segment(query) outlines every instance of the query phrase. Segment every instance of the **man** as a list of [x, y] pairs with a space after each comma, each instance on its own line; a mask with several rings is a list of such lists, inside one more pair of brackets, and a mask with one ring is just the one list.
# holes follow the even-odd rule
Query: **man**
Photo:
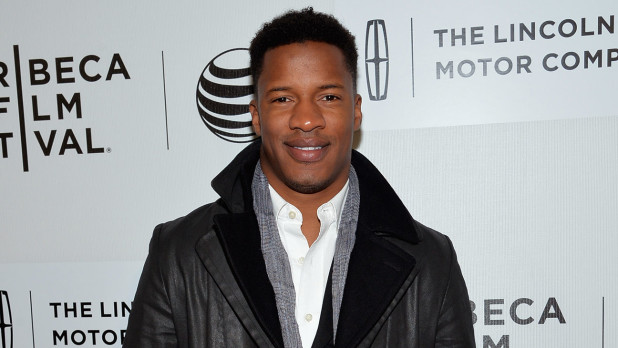
[[448, 238], [414, 221], [388, 183], [368, 160], [352, 149], [353, 134], [361, 125], [361, 98], [356, 92], [357, 52], [353, 36], [332, 17], [307, 9], [297, 12], [289, 12], [265, 25], [253, 39], [250, 49], [255, 95], [250, 107], [254, 129], [261, 139], [245, 148], [211, 183], [221, 198], [181, 218], [156, 227], [133, 306], [124, 347], [461, 347], [474, 347], [472, 319], [467, 291], [451, 243]]

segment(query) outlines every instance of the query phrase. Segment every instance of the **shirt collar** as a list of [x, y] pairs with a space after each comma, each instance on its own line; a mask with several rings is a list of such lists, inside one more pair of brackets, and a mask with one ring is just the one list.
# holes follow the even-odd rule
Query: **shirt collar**
[[[318, 214], [322, 207], [330, 205], [334, 208], [337, 219], [337, 225], [338, 227], [342, 214], [343, 208], [348, 191], [349, 183], [348, 179], [345, 184], [339, 192], [330, 200], [322, 205], [318, 209]], [[273, 212], [276, 218], [278, 218], [283, 210], [289, 205], [289, 206], [298, 211], [298, 209], [290, 203], [289, 203], [278, 194], [274, 188], [269, 184], [269, 189], [273, 207]]]

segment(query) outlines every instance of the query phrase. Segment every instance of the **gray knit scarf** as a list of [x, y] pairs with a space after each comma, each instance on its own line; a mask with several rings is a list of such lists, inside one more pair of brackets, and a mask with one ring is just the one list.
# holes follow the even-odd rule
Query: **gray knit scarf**
[[[255, 170], [252, 184], [253, 200], [253, 207], [256, 214], [261, 236], [261, 247], [266, 266], [267, 275], [274, 289], [276, 304], [285, 348], [303, 348], [298, 327], [295, 317], [295, 292], [288, 257], [280, 239], [267, 181], [259, 161]], [[345, 202], [339, 225], [332, 268], [332, 302], [333, 324], [333, 341], [336, 336], [337, 325], [349, 263], [350, 255], [354, 245], [360, 199], [357, 176], [353, 167], [350, 167], [348, 193]]]

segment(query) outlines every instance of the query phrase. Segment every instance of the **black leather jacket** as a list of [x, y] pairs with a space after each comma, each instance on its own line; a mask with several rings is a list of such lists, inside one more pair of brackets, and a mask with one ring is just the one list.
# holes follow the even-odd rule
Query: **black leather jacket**
[[[215, 202], [199, 208], [186, 216], [156, 227], [150, 245], [150, 250], [135, 296], [123, 348], [174, 347], [283, 347], [273, 290], [267, 277], [260, 247], [259, 232], [252, 206], [251, 183], [254, 168], [259, 156], [260, 143], [256, 142], [245, 149], [213, 180], [212, 185], [221, 198]], [[470, 348], [475, 346], [470, 305], [466, 287], [450, 240], [445, 236], [414, 221], [398, 197], [376, 168], [363, 156], [354, 151], [352, 161], [358, 176], [361, 196], [356, 241], [350, 260], [335, 342], [337, 347], [392, 347], [419, 348], [442, 347]]]

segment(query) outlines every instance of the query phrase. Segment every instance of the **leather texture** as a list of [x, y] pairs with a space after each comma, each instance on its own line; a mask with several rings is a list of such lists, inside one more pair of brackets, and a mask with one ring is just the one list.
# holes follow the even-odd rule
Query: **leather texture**
[[[151, 240], [149, 252], [136, 293], [123, 346], [127, 348], [182, 347], [283, 347], [273, 289], [269, 282], [261, 251], [258, 225], [252, 208], [251, 183], [254, 168], [259, 158], [260, 141], [246, 147], [213, 181], [212, 185], [221, 198], [215, 202], [199, 208], [186, 216], [156, 227]], [[358, 176], [361, 195], [356, 240], [351, 256], [334, 346], [338, 347], [467, 348], [475, 347], [470, 305], [467, 291], [452, 244], [447, 237], [415, 221], [382, 175], [364, 156], [354, 150], [351, 160]], [[315, 342], [332, 348], [332, 337], [327, 337], [329, 330], [319, 330]]]

